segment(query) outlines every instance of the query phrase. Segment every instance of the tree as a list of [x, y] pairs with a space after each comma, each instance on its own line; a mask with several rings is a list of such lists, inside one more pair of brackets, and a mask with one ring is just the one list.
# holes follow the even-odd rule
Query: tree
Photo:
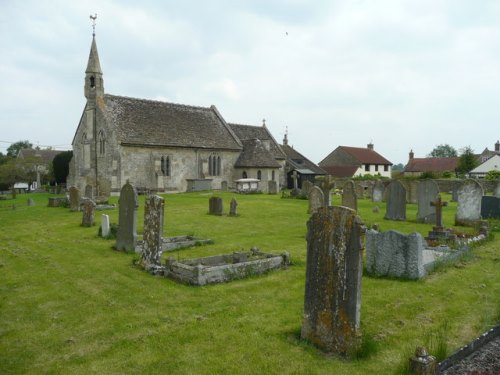
[[33, 149], [33, 145], [27, 140], [23, 140], [25, 141], [19, 141], [12, 144], [7, 148], [7, 156], [16, 157], [20, 149]]
[[500, 179], [500, 170], [491, 170], [486, 174], [485, 179], [486, 180], [494, 181]]
[[473, 151], [469, 145], [461, 150], [461, 154], [459, 158], [457, 169], [457, 172], [462, 175], [464, 175], [468, 173], [477, 166], [478, 166], [479, 163]]
[[73, 155], [73, 151], [64, 151], [55, 156], [52, 162], [53, 172], [55, 181], [59, 184], [62, 183], [66, 183], [66, 179], [68, 175], [69, 171], [69, 164], [71, 160]]
[[402, 163], [398, 163], [400, 164], [396, 164], [392, 166], [392, 171], [403, 171], [405, 167]]
[[428, 157], [437, 158], [437, 157], [441, 158], [446, 157], [457, 157], [457, 151], [451, 146], [447, 144], [441, 144], [437, 146], [426, 156]]
[[36, 174], [35, 165], [37, 161], [33, 158], [9, 158], [8, 161], [0, 165], [0, 185], [5, 186], [12, 188], [16, 182], [32, 181]]

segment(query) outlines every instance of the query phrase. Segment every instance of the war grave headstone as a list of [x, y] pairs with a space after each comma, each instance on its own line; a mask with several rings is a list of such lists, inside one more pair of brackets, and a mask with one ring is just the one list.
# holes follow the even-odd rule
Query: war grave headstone
[[384, 218], [390, 220], [399, 220], [403, 221], [406, 220], [406, 190], [402, 184], [396, 180], [388, 185], [387, 189], [387, 196], [386, 213]]
[[69, 198], [70, 210], [73, 211], [80, 211], [80, 203], [81, 197], [79, 189], [73, 186], [69, 188]]
[[278, 182], [276, 181], [271, 180], [269, 181], [268, 182], [268, 193], [271, 194], [277, 194], [278, 192]]
[[301, 191], [303, 196], [308, 196], [313, 186], [314, 186], [313, 183], [308, 180], [304, 180], [306, 181], [303, 181]]
[[477, 181], [469, 179], [462, 184], [458, 190], [457, 210], [455, 220], [455, 225], [472, 225], [476, 222], [481, 219], [481, 201], [484, 194], [482, 186]]
[[82, 212], [82, 224], [80, 224], [84, 227], [90, 227], [94, 225], [95, 223], [95, 209], [96, 205], [95, 202], [90, 199], [85, 199], [83, 203]]
[[110, 220], [108, 215], [102, 214], [101, 217], [101, 235], [103, 238], [107, 237], [110, 233]]
[[235, 198], [232, 198], [231, 202], [230, 203], [230, 209], [229, 216], [238, 216], [237, 209], [238, 204]]
[[310, 214], [316, 212], [317, 208], [324, 207], [325, 201], [324, 195], [322, 190], [317, 186], [313, 186], [310, 191], [308, 198], [309, 207], [308, 209], [308, 213]]
[[432, 180], [428, 179], [418, 183], [417, 190], [417, 194], [418, 198], [417, 202], [418, 206], [417, 215], [417, 222], [428, 223], [435, 222], [435, 210], [430, 203], [434, 201], [439, 193], [439, 188], [436, 182]]
[[303, 322], [301, 329], [301, 338], [309, 341], [314, 345], [327, 352], [345, 355], [351, 354], [359, 347], [361, 335], [360, 328], [361, 286], [362, 262], [362, 248], [361, 239], [363, 228], [361, 221], [354, 210], [344, 207], [320, 207], [310, 218], [307, 224], [307, 252], [306, 275]]
[[356, 211], [357, 211], [358, 207], [357, 206], [357, 193], [355, 189], [355, 185], [353, 181], [349, 180], [351, 181], [346, 181], [343, 187], [343, 191], [341, 200], [341, 204], [342, 206], [350, 208]]
[[318, 185], [319, 186], [323, 193], [324, 198], [324, 202], [323, 207], [327, 207], [331, 206], [331, 190], [335, 188], [335, 181], [330, 177], [332, 176], [326, 176], [322, 178], [321, 178]]
[[481, 202], [481, 217], [484, 219], [496, 218], [494, 219], [500, 218], [500, 199], [499, 197], [491, 196], [483, 196]]
[[141, 262], [144, 269], [147, 271], [154, 273], [158, 272], [163, 273], [160, 259], [162, 251], [162, 238], [163, 226], [164, 204], [164, 199], [156, 195], [151, 195], [146, 198], [145, 203], [144, 222], [142, 256]]
[[372, 202], [376, 203], [384, 201], [383, 200], [383, 199], [385, 188], [383, 183], [379, 180], [377, 180], [374, 185], [373, 187], [372, 194]]
[[222, 216], [223, 214], [223, 199], [220, 197], [217, 197], [213, 196], [209, 198], [209, 214], [211, 215]]
[[93, 199], [93, 187], [91, 185], [87, 185], [85, 186], [84, 197], [91, 199]]
[[137, 206], [138, 208], [137, 192], [134, 186], [127, 182], [121, 189], [119, 201], [119, 222], [115, 247], [117, 250], [134, 251], [137, 244]]

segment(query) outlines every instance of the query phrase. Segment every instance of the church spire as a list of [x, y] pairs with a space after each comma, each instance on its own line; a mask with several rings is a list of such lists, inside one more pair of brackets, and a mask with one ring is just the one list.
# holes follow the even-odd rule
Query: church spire
[[97, 17], [97, 13], [93, 16], [90, 16], [93, 22], [93, 35], [91, 47], [87, 67], [85, 73], [85, 85], [84, 92], [87, 99], [95, 98], [97, 96], [104, 96], [104, 91], [102, 73], [95, 38], [95, 21]]

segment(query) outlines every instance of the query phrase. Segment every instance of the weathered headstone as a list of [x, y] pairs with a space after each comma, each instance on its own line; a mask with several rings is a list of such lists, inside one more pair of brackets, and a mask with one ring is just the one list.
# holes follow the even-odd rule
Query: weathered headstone
[[277, 194], [278, 192], [278, 185], [277, 181], [270, 180], [269, 182], [268, 180], [268, 193], [271, 194]]
[[387, 198], [386, 213], [384, 218], [390, 220], [406, 220], [406, 191], [402, 184], [397, 180], [396, 180], [387, 186]]
[[496, 218], [500, 218], [500, 197], [490, 196], [483, 196], [481, 202], [481, 217], [484, 219]]
[[325, 201], [324, 195], [322, 190], [318, 187], [317, 186], [313, 186], [310, 191], [308, 198], [309, 204], [308, 213], [312, 213], [316, 212], [318, 208], [323, 207], [324, 207]]
[[223, 199], [220, 197], [211, 196], [209, 200], [209, 214], [214, 215], [220, 216], [223, 215]]
[[361, 222], [355, 211], [345, 207], [320, 207], [311, 217], [308, 222], [306, 276], [304, 311], [303, 321], [301, 331], [301, 338], [307, 340], [324, 351], [346, 355], [350, 355], [360, 346], [360, 327], [361, 285], [362, 263], [362, 250], [361, 239], [363, 227]]
[[455, 220], [455, 225], [471, 225], [475, 222], [481, 219], [481, 199], [484, 194], [482, 186], [477, 181], [469, 179], [462, 184], [458, 190], [457, 210]]
[[85, 199], [83, 203], [82, 214], [82, 223], [81, 225], [85, 227], [90, 227], [94, 225], [95, 223], [95, 210], [96, 206], [95, 202], [90, 199]]
[[356, 211], [357, 211], [357, 194], [355, 190], [355, 186], [354, 182], [350, 180], [345, 183], [343, 187], [342, 199], [341, 204], [342, 206], [350, 208]]
[[335, 186], [335, 181], [330, 177], [332, 176], [324, 176], [320, 181], [319, 186], [321, 189], [323, 193], [324, 197], [324, 202], [323, 207], [327, 207], [331, 206], [331, 191]]
[[407, 185], [408, 186], [407, 191], [407, 202], [410, 203], [414, 204], [417, 203], [418, 199], [418, 191], [417, 193], [418, 186], [418, 182], [413, 180], [410, 180]]
[[117, 250], [134, 251], [137, 244], [137, 212], [138, 202], [136, 189], [128, 181], [122, 188], [120, 192], [119, 205], [119, 222], [115, 247]]
[[164, 199], [156, 195], [151, 195], [146, 198], [145, 203], [143, 239], [142, 260], [142, 264], [145, 270], [152, 271], [161, 266], [162, 240], [164, 208]]
[[301, 189], [302, 195], [307, 196], [308, 196], [313, 186], [314, 186], [313, 183], [308, 180], [306, 180], [302, 182], [302, 187]]
[[436, 182], [432, 180], [428, 179], [419, 182], [417, 188], [417, 194], [418, 198], [417, 202], [418, 206], [416, 221], [424, 223], [430, 223], [435, 222], [435, 211], [430, 204], [430, 203], [434, 201], [439, 193], [439, 188]]
[[102, 214], [101, 217], [101, 236], [105, 238], [106, 237], [110, 234], [110, 223], [109, 216], [105, 214]]
[[93, 199], [93, 189], [92, 185], [87, 185], [85, 186], [84, 197], [91, 199]]
[[291, 175], [291, 177], [293, 181], [293, 186], [292, 195], [296, 195], [299, 193], [298, 184], [298, 179], [299, 177], [296, 170], [294, 170]]
[[228, 182], [225, 180], [221, 182], [221, 190], [223, 191], [227, 191], [228, 189]]
[[28, 206], [35, 206], [35, 203], [33, 199], [32, 198], [28, 198], [27, 203]]
[[373, 275], [394, 277], [412, 279], [419, 279], [426, 275], [423, 262], [423, 253], [425, 242], [421, 234], [416, 232], [408, 235], [392, 230], [385, 232], [380, 232], [373, 230], [366, 231], [366, 268], [368, 273]]
[[423, 347], [417, 347], [416, 349], [415, 356], [409, 359], [409, 375], [435, 375], [437, 362], [435, 357], [428, 354], [427, 350]]
[[73, 211], [79, 211], [80, 209], [80, 198], [81, 198], [79, 189], [73, 186], [69, 188], [69, 200], [70, 210]]
[[229, 216], [237, 216], [237, 208], [238, 204], [235, 198], [232, 198], [231, 202], [230, 203], [230, 209]]
[[357, 198], [361, 199], [364, 198], [365, 187], [364, 184], [358, 181], [355, 183], [353, 182], [354, 189], [353, 190], [355, 193]]
[[376, 203], [381, 202], [382, 202], [385, 188], [384, 189], [384, 185], [381, 180], [377, 180], [375, 183], [374, 187], [373, 185], [372, 196], [372, 201]]

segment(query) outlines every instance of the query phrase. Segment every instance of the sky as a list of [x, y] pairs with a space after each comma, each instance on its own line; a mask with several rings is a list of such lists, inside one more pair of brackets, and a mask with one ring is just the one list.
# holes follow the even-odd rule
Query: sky
[[373, 142], [375, 150], [394, 164], [406, 164], [411, 148], [417, 157], [425, 157], [439, 144], [448, 144], [458, 150], [469, 146], [477, 153], [494, 149], [495, 142], [500, 139], [500, 1], [496, 0], [286, 0], [185, 0], [181, 1], [77, 0], [0, 0], [0, 40], [2, 47], [0, 58], [0, 151], [4, 153], [12, 142], [26, 140], [43, 148], [69, 149], [85, 104], [83, 89], [85, 72], [92, 39], [92, 23], [89, 16], [97, 13], [95, 32], [106, 93], [206, 107], [214, 104], [227, 122], [262, 126], [262, 119], [280, 144], [287, 130], [290, 145], [317, 164], [338, 146], [364, 147]]

